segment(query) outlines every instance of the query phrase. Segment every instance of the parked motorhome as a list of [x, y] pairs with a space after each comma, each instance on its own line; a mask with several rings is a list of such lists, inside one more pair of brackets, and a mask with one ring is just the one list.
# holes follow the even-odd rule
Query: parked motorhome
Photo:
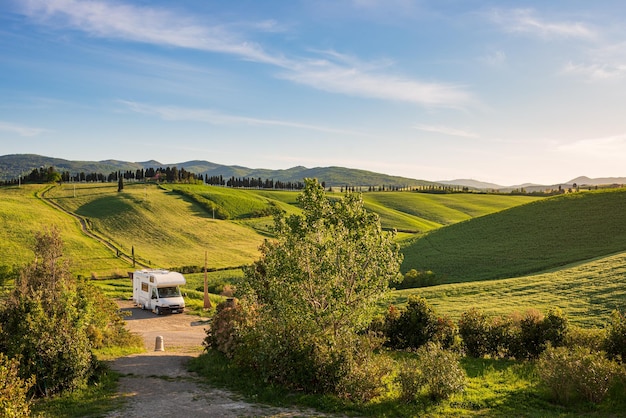
[[133, 299], [134, 303], [144, 309], [150, 310], [157, 314], [172, 313], [182, 313], [185, 307], [185, 303], [180, 290], [179, 286], [185, 285], [186, 281], [183, 275], [179, 273], [166, 270], [138, 270], [130, 274], [133, 285]]

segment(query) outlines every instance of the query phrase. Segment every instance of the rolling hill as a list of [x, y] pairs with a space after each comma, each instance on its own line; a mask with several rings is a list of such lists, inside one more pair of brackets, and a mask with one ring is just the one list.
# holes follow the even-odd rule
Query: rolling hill
[[609, 189], [561, 195], [508, 209], [488, 216], [478, 217], [435, 230], [413, 241], [402, 250], [405, 255], [403, 270], [413, 269], [433, 272], [441, 283], [465, 282], [521, 276], [593, 258], [626, 251], [626, 189]]
[[[68, 183], [59, 185], [36, 185], [8, 186], [0, 188], [0, 217], [3, 221], [3, 239], [0, 243], [0, 265], [19, 264], [31, 257], [30, 245], [34, 232], [61, 219], [66, 228], [63, 232], [64, 239], [81, 241], [87, 239], [80, 231], [77, 221], [35, 197], [43, 195], [66, 210], [82, 218], [93, 231], [114, 245], [124, 254], [130, 254], [134, 248], [137, 260], [155, 267], [168, 268], [203, 264], [204, 252], [208, 250], [210, 268], [234, 267], [252, 262], [258, 255], [258, 246], [268, 233], [268, 226], [272, 221], [269, 209], [279, 208], [289, 213], [298, 213], [296, 200], [298, 192], [236, 189], [204, 185], [127, 183], [123, 191], [117, 193], [117, 183]], [[363, 194], [366, 207], [380, 214], [383, 227], [420, 233], [449, 224], [537, 200], [533, 197], [477, 194], [425, 194], [405, 192], [373, 192]], [[82, 260], [74, 271], [83, 275], [107, 275], [107, 269], [125, 274], [128, 266], [109, 251], [80, 254], [81, 245], [76, 245], [76, 251], [71, 251], [69, 257]], [[93, 241], [87, 248], [103, 246]], [[223, 215], [223, 219], [214, 219], [214, 214]], [[415, 234], [404, 234], [403, 239]]]

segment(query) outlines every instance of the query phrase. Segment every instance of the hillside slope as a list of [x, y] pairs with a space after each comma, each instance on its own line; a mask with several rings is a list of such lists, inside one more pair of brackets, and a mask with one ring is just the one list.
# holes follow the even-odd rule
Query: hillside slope
[[412, 242], [403, 249], [405, 256], [403, 271], [411, 269], [431, 271], [444, 283], [515, 277], [626, 250], [626, 189], [607, 190], [563, 195], [538, 201], [436, 230]]
[[0, 266], [6, 266], [10, 268], [22, 266], [32, 261], [34, 257], [32, 249], [34, 242], [34, 234], [54, 225], [59, 228], [65, 249], [65, 254], [72, 262], [70, 268], [74, 273], [89, 277], [92, 273], [96, 275], [126, 274], [130, 266], [117, 257], [116, 254], [97, 242], [82, 234], [78, 223], [71, 217], [55, 209], [36, 197], [36, 193], [42, 189], [42, 185], [22, 185], [22, 187], [4, 187], [0, 191]]
[[400, 305], [406, 303], [408, 297], [415, 294], [425, 297], [441, 315], [447, 315], [456, 320], [465, 312], [472, 308], [478, 308], [490, 315], [510, 315], [516, 312], [523, 313], [530, 309], [534, 309], [544, 313], [553, 308], [559, 307], [573, 324], [577, 325], [602, 327], [608, 323], [612, 310], [624, 308], [626, 301], [626, 251], [617, 254], [567, 266], [559, 270], [533, 275], [507, 279], [448, 284], [424, 288], [393, 291], [393, 304]]
[[117, 185], [104, 183], [55, 186], [46, 195], [66, 209], [87, 219], [93, 229], [113, 242], [127, 254], [134, 250], [136, 257], [154, 267], [169, 268], [184, 266], [202, 266], [207, 251], [209, 267], [218, 268], [238, 266], [249, 263], [258, 256], [258, 247], [264, 238], [253, 230], [233, 222], [212, 219], [212, 215], [191, 199], [153, 185], [137, 184], [127, 184], [122, 192], [117, 193]]

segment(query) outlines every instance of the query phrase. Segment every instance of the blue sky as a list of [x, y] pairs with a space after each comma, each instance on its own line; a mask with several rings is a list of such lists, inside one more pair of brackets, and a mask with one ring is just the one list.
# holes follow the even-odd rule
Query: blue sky
[[74, 160], [157, 160], [165, 164], [197, 159], [256, 168], [343, 166], [426, 180], [468, 178], [508, 185], [532, 182], [547, 184], [564, 182], [580, 175], [592, 177], [626, 176], [626, 2], [620, 1], [324, 0], [240, 0], [226, 1], [200, 0], [158, 1], [135, 0], [7, 0], [0, 3], [0, 154], [31, 153]]

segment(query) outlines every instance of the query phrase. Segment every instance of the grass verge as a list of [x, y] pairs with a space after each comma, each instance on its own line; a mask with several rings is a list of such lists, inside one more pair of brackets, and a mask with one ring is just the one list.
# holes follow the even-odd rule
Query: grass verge
[[[363, 405], [344, 401], [336, 397], [324, 395], [312, 395], [289, 392], [282, 388], [262, 382], [236, 368], [225, 356], [218, 352], [211, 350], [190, 362], [190, 370], [199, 374], [211, 385], [231, 390], [244, 396], [247, 401], [256, 402], [282, 407], [311, 408], [324, 413], [341, 414], [346, 416], [391, 417], [462, 417], [474, 416], [505, 417], [562, 417], [587, 416], [591, 417], [612, 416], [623, 416], [624, 402], [619, 400], [609, 400], [599, 405], [578, 403], [565, 407], [551, 403], [536, 374], [534, 363], [508, 360], [480, 359], [464, 358], [461, 363], [468, 377], [468, 384], [465, 391], [439, 403], [433, 403], [424, 398], [415, 403], [398, 402], [397, 389], [392, 386], [389, 393], [374, 401]], [[391, 353], [395, 357], [410, 356], [414, 354], [404, 353]]]

